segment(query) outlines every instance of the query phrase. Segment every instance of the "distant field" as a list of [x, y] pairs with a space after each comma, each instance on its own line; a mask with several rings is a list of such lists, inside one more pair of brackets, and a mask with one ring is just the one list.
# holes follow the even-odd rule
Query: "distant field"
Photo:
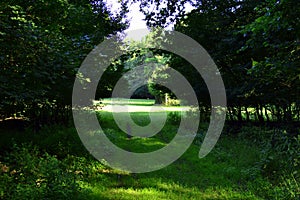
[[100, 103], [100, 102], [106, 105], [135, 105], [150, 106], [155, 104], [155, 100], [153, 99], [135, 99], [117, 98], [105, 98], [99, 101], [95, 101], [95, 103]]
[[153, 106], [132, 105], [106, 105], [101, 109], [102, 111], [113, 112], [168, 112], [183, 111], [187, 111], [191, 108], [189, 107], [182, 107], [176, 106], [178, 107], [157, 106], [153, 105]]
[[162, 112], [169, 111], [167, 112], [182, 111], [187, 111], [191, 108], [187, 106], [171, 106], [155, 105], [155, 100], [151, 99], [128, 99], [122, 98], [114, 99], [110, 98], [106, 98], [99, 101], [94, 101], [95, 105], [101, 103], [105, 105], [102, 109], [103, 111], [112, 112]]

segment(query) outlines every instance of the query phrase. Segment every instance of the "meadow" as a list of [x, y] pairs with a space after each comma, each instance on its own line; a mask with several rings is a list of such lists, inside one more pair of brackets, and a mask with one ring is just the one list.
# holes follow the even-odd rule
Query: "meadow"
[[[212, 152], [202, 159], [198, 158], [199, 149], [205, 135], [208, 123], [200, 123], [196, 138], [191, 146], [180, 158], [170, 165], [158, 171], [136, 174], [113, 169], [109, 167], [92, 157], [82, 144], [74, 127], [51, 126], [45, 127], [38, 133], [34, 133], [29, 129], [24, 132], [2, 130], [0, 136], [0, 199], [148, 199], [262, 199], [298, 199], [300, 194], [299, 183], [299, 155], [300, 139], [285, 138], [281, 136], [284, 130], [275, 130], [265, 127], [245, 126], [236, 133], [231, 133], [233, 127], [226, 125], [220, 139]], [[148, 138], [133, 137], [130, 139], [115, 123], [111, 112], [103, 111], [97, 111], [100, 124], [108, 138], [115, 144], [124, 149], [135, 152], [150, 152], [168, 144], [176, 134], [181, 115], [179, 111], [168, 111], [167, 121], [163, 129], [155, 136]], [[136, 123], [143, 126], [148, 124], [150, 119], [147, 112], [137, 111], [130, 114]], [[278, 143], [276, 148], [272, 147], [273, 138], [269, 137], [274, 131], [278, 131]], [[142, 102], [131, 102], [135, 105], [146, 106]], [[290, 146], [284, 146], [285, 142]]]
[[[240, 0], [221, 0], [201, 1], [196, 0], [164, 1], [129, 0], [123, 1], [69, 0], [1, 0], [0, 8], [0, 200], [42, 199], [46, 200], [73, 199], [175, 199], [235, 199], [300, 200], [300, 69], [299, 26], [300, 0], [270, 0], [262, 1]], [[160, 149], [173, 142], [172, 151], [187, 150], [177, 160], [160, 170], [140, 174], [108, 167], [111, 158], [119, 158], [136, 163], [130, 156], [121, 156], [113, 151], [111, 147], [94, 139], [104, 133], [114, 145], [126, 150], [141, 153]], [[227, 100], [226, 121], [220, 138], [214, 148], [206, 157], [199, 159], [198, 154], [208, 129], [211, 111], [224, 105], [225, 96]], [[155, 120], [159, 123], [163, 118], [167, 121], [157, 134], [148, 138], [142, 137], [145, 131], [139, 131], [132, 138], [125, 132], [132, 132], [132, 124], [121, 120], [123, 128], [118, 127], [112, 116], [125, 116], [128, 111], [137, 125], [146, 126]], [[185, 125], [181, 120], [194, 115], [188, 106], [195, 105], [189, 98], [195, 95], [200, 106], [200, 120], [191, 119]], [[78, 124], [83, 126], [85, 135], [94, 146], [87, 150], [80, 139], [83, 135], [77, 133]], [[71, 114], [79, 110], [84, 111], [78, 113], [99, 121], [103, 131], [89, 121]], [[103, 159], [96, 160], [90, 153], [98, 150], [96, 145], [102, 149]], [[175, 158], [167, 154], [161, 154], [155, 166], [162, 166], [161, 161]], [[99, 99], [114, 96], [125, 97], [128, 91], [135, 99]], [[141, 26], [148, 28], [149, 34], [141, 30], [131, 36], [130, 32]], [[194, 138], [188, 149], [183, 148], [182, 140]], [[200, 122], [197, 130], [189, 131], [196, 120]], [[147, 170], [150, 164], [140, 161]], [[164, 117], [161, 108], [167, 112]]]

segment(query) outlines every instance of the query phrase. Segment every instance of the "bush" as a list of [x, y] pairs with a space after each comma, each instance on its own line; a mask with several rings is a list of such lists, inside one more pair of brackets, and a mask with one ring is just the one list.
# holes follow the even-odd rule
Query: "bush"
[[72, 199], [78, 196], [81, 191], [80, 185], [76, 182], [77, 177], [75, 173], [69, 170], [67, 165], [62, 161], [58, 160], [57, 158], [46, 153], [45, 152], [42, 156], [36, 148], [29, 144], [20, 146], [14, 145], [12, 152], [0, 160], [4, 160], [0, 164], [1, 169], [0, 174], [0, 199]]
[[299, 134], [295, 134], [299, 137], [293, 137], [284, 130], [278, 129], [273, 129], [254, 127], [243, 127], [240, 132], [239, 137], [245, 139], [255, 145], [259, 146], [260, 150], [260, 157], [259, 162], [247, 170], [254, 171], [260, 171], [261, 175], [272, 181], [271, 182], [275, 185], [268, 185], [269, 189], [273, 188], [273, 194], [266, 194], [265, 198], [278, 199], [295, 199], [300, 196], [299, 182], [300, 178], [300, 172], [299, 168], [300, 164], [300, 138]]
[[282, 193], [284, 194], [286, 200], [287, 199], [296, 199], [300, 197], [300, 193], [299, 176], [299, 170], [296, 174], [296, 172], [292, 173], [285, 173], [285, 175], [281, 176], [281, 181], [280, 185], [282, 189]]
[[164, 104], [167, 106], [180, 106], [180, 100], [176, 99], [173, 99], [169, 98], [167, 102]]
[[77, 133], [75, 128], [62, 128], [62, 126], [50, 126], [42, 129], [41, 132], [35, 135], [34, 136], [32, 140], [33, 141], [35, 145], [39, 146], [39, 148], [45, 152], [47, 152], [52, 155], [56, 155], [60, 160], [60, 158], [64, 158], [69, 154], [81, 156], [89, 155], [89, 154], [86, 149], [83, 145]]

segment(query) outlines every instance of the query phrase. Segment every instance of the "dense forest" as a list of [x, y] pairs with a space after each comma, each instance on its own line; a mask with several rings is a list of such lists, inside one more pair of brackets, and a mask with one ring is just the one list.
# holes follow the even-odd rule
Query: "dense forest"
[[[140, 1], [140, 6], [150, 27], [163, 27], [174, 22], [174, 30], [181, 32], [191, 37], [204, 47], [213, 58], [220, 70], [225, 83], [228, 101], [228, 116], [229, 120], [248, 121], [253, 120], [261, 122], [268, 121], [291, 122], [300, 120], [299, 91], [299, 15], [297, 7], [299, 1], [267, 1], [191, 1], [195, 9], [188, 13], [183, 12], [185, 3], [190, 1], [168, 1], [164, 2], [156, 1], [150, 2]], [[65, 116], [71, 108], [71, 93], [76, 71], [87, 54], [106, 37], [126, 29], [128, 22], [124, 20], [128, 10], [129, 2], [124, 2], [118, 14], [112, 13], [102, 1], [60, 1], [46, 2], [42, 1], [32, 2], [5, 1], [1, 3], [1, 114], [3, 119], [13, 116], [23, 116], [33, 121], [59, 122], [71, 116]], [[193, 73], [189, 64], [179, 57], [173, 56], [167, 61], [170, 66], [187, 76], [198, 96], [204, 96], [200, 101], [209, 111], [209, 97], [205, 95], [206, 87], [198, 73]], [[101, 88], [99, 88], [98, 97], [109, 97], [111, 89], [116, 81], [127, 69], [124, 64], [130, 55], [123, 58], [123, 64], [116, 65], [107, 72]], [[150, 52], [140, 50], [140, 57]], [[147, 9], [151, 3], [155, 9]], [[161, 52], [152, 52], [157, 55]]]
[[[28, 180], [19, 174], [28, 173], [28, 177], [35, 173], [26, 168], [31, 167], [36, 171], [41, 165], [43, 170], [51, 172], [45, 179], [61, 176], [62, 181], [52, 179], [61, 187], [52, 188], [48, 185], [39, 195], [43, 194], [46, 199], [56, 198], [61, 199], [71, 198], [62, 195], [63, 185], [67, 185], [66, 194], [79, 190], [80, 186], [69, 178], [69, 173], [65, 174], [67, 162], [75, 162], [71, 166], [75, 168], [76, 163], [89, 163], [88, 153], [83, 150], [78, 150], [75, 146], [82, 146], [75, 134], [72, 116], [72, 99], [73, 85], [79, 68], [86, 57], [95, 47], [106, 39], [116, 35], [121, 39], [125, 37], [124, 31], [128, 28], [130, 22], [127, 16], [133, 3], [137, 3], [144, 16], [149, 30], [169, 27], [192, 38], [205, 48], [216, 64], [224, 82], [227, 98], [226, 124], [222, 133], [232, 140], [237, 138], [243, 142], [247, 141], [252, 145], [261, 147], [259, 160], [252, 169], [258, 170], [262, 176], [271, 181], [270, 185], [262, 181], [258, 187], [264, 186], [267, 192], [282, 182], [281, 178], [287, 180], [281, 191], [266, 194], [262, 191], [251, 190], [258, 199], [296, 199], [300, 197], [299, 175], [300, 153], [300, 0], [177, 0], [132, 0], [118, 1], [118, 10], [112, 10], [105, 0], [7, 0], [0, 2], [0, 122], [1, 140], [0, 167], [0, 184], [7, 182], [18, 188]], [[154, 62], [174, 69], [184, 75], [191, 85], [197, 96], [201, 113], [201, 123], [205, 125], [210, 121], [211, 101], [207, 87], [200, 74], [185, 60], [177, 55], [162, 50], [148, 48], [148, 44], [157, 42], [154, 32], [140, 41], [128, 44], [127, 52], [112, 63], [101, 78], [98, 86], [95, 100], [110, 98], [114, 87], [120, 77], [138, 65], [147, 66]], [[170, 89], [152, 83], [157, 76], [163, 77], [165, 69], [157, 69], [150, 75], [146, 69], [135, 77], [126, 77], [130, 88], [138, 76], [150, 76], [149, 84], [135, 90], [133, 98], [146, 99], [155, 99], [155, 103], [164, 104], [167, 94], [171, 104], [177, 105], [178, 101]], [[24, 191], [31, 191], [29, 186], [17, 192], [5, 186], [0, 186], [0, 199], [23, 198], [17, 195]], [[178, 120], [177, 114], [171, 113], [170, 118], [172, 127]], [[108, 121], [99, 113], [100, 121], [106, 125], [110, 123], [111, 118], [106, 116]], [[135, 178], [125, 176], [125, 182], [130, 185]], [[34, 185], [37, 189], [44, 179], [40, 178]], [[56, 162], [57, 171], [47, 165]], [[116, 173], [118, 184], [124, 175]], [[43, 143], [38, 141], [48, 137], [52, 137]], [[186, 11], [186, 5], [192, 7], [191, 11]], [[42, 156], [44, 163], [35, 158]], [[23, 159], [23, 164], [17, 163], [18, 159]], [[56, 137], [48, 129], [58, 133]], [[34, 197], [26, 194], [24, 199]], [[18, 157], [18, 153], [28, 159]], [[169, 199], [177, 199], [176, 194]], [[91, 165], [89, 169], [96, 170]], [[51, 195], [57, 189], [58, 193]], [[232, 199], [226, 196], [222, 199]], [[88, 174], [87, 179], [93, 176]]]

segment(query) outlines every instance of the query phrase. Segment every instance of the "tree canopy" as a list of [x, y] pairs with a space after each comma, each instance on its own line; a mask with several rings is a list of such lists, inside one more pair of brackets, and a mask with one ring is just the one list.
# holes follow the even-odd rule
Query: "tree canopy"
[[[244, 0], [227, 0], [223, 1], [213, 0], [204, 1], [198, 0], [163, 1], [155, 0], [147, 1], [143, 0], [121, 1], [121, 9], [114, 14], [104, 1], [84, 0], [62, 0], [14, 1], [10, 0], [0, 3], [0, 102], [0, 114], [2, 118], [13, 116], [24, 116], [33, 120], [45, 118], [57, 121], [57, 116], [66, 117], [66, 110], [70, 109], [72, 88], [76, 73], [86, 55], [107, 36], [120, 33], [128, 27], [126, 16], [131, 3], [139, 3], [149, 27], [165, 27], [173, 23], [175, 30], [183, 33], [191, 37], [204, 47], [213, 58], [219, 69], [225, 83], [228, 102], [228, 117], [233, 120], [248, 120], [252, 118], [261, 122], [265, 120], [291, 121], [300, 119], [300, 110], [299, 93], [300, 89], [299, 44], [299, 9], [293, 9], [299, 7], [299, 0], [266, 0], [262, 1]], [[192, 85], [204, 110], [210, 111], [210, 99], [206, 86], [201, 77], [186, 61], [179, 57], [166, 52], [159, 51], [133, 44], [128, 54], [123, 56], [109, 67], [99, 84], [96, 98], [109, 97], [116, 81], [133, 66], [142, 62], [147, 64], [154, 61], [173, 68], [183, 74]], [[171, 91], [149, 83], [153, 96]], [[156, 40], [150, 36], [143, 43], [152, 43]], [[192, 12], [186, 12], [185, 8], [188, 4], [193, 6]], [[139, 92], [145, 92], [145, 88], [141, 88]]]
[[[200, 1], [187, 0], [179, 1], [166, 0], [162, 2], [155, 0], [148, 2], [140, 0], [140, 8], [144, 14], [149, 26], [166, 26], [171, 22], [175, 22], [174, 29], [191, 37], [197, 41], [210, 53], [220, 70], [226, 87], [229, 115], [231, 119], [242, 120], [242, 112], [246, 113], [247, 121], [250, 117], [248, 108], [255, 108], [256, 121], [268, 120], [272, 115], [273, 120], [286, 121], [299, 120], [299, 95], [300, 91], [299, 42], [299, 9], [295, 9], [300, 2], [296, 0], [279, 1], [275, 0], [255, 1], [250, 0]], [[192, 72], [189, 63], [179, 58], [173, 58], [172, 67], [187, 75], [197, 94], [202, 97], [202, 102], [209, 107], [209, 101], [208, 94], [205, 94], [206, 88], [198, 74]], [[194, 9], [189, 13], [184, 13], [184, 8], [187, 3], [193, 5]]]
[[117, 14], [111, 12], [104, 1], [82, 0], [39, 0], [37, 1], [1, 1], [0, 6], [0, 100], [0, 112], [1, 117], [9, 117], [13, 115], [28, 117], [33, 120], [36, 119], [47, 118], [45, 121], [63, 121], [55, 119], [61, 115], [62, 117], [67, 114], [71, 104], [72, 88], [76, 73], [86, 55], [99, 43], [106, 37], [124, 30], [128, 25], [124, 19], [128, 10], [127, 5], [123, 2], [121, 11]]

